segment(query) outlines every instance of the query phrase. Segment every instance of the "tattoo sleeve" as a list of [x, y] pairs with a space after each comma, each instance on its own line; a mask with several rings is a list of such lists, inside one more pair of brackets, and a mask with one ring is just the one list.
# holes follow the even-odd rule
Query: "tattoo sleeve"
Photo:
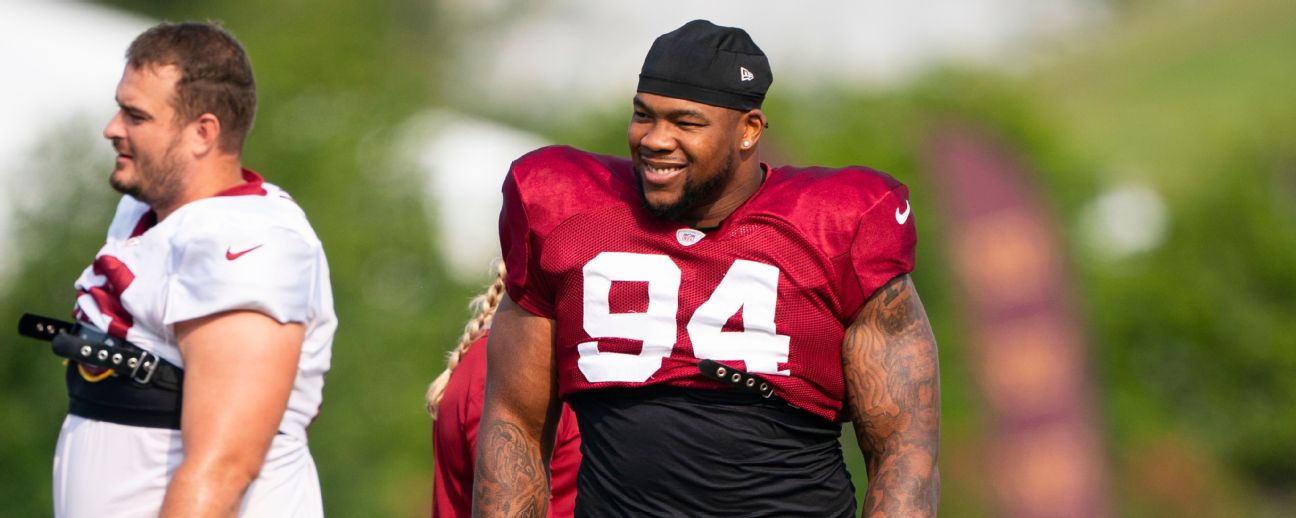
[[939, 498], [938, 456], [940, 392], [936, 343], [923, 307], [909, 276], [905, 275], [894, 279], [874, 294], [847, 332], [843, 342], [843, 364], [846, 381], [846, 404], [860, 447], [866, 458], [868, 486], [862, 515], [871, 517], [935, 516]]

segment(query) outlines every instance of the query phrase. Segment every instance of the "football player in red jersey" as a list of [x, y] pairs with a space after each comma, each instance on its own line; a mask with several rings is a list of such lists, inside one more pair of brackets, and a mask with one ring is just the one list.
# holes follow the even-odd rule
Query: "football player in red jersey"
[[558, 147], [540, 149], [515, 161], [504, 184], [499, 235], [509, 274], [490, 340], [485, 408], [480, 433], [473, 509], [482, 516], [539, 516], [547, 502], [545, 469], [562, 400], [577, 414], [582, 440], [576, 514], [592, 516], [669, 515], [846, 516], [855, 514], [854, 489], [840, 450], [840, 422], [850, 419], [866, 457], [868, 482], [865, 516], [933, 516], [938, 502], [939, 377], [935, 339], [910, 277], [916, 240], [907, 187], [883, 173], [857, 166], [839, 169], [774, 167], [759, 161], [757, 151], [767, 120], [760, 107], [773, 76], [764, 54], [744, 31], [696, 20], [656, 39], [644, 62], [628, 130], [629, 160]]
[[[470, 305], [476, 310], [475, 316], [468, 322], [458, 345], [449, 355], [446, 369], [429, 386], [426, 397], [428, 410], [433, 420], [434, 480], [432, 518], [466, 517], [471, 515], [474, 467], [477, 454], [477, 438], [485, 387], [486, 361], [485, 349], [491, 320], [504, 294], [505, 265], [502, 261], [497, 264], [497, 277], [487, 291], [474, 299]], [[575, 419], [569, 408], [564, 407], [558, 428], [553, 457], [550, 465], [551, 489], [548, 517], [572, 517], [575, 497], [575, 478], [580, 459], [580, 441]]]

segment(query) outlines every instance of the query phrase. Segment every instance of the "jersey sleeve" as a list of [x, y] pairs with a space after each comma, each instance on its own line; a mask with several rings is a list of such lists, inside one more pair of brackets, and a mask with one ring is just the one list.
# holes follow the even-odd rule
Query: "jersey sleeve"
[[248, 310], [260, 312], [282, 323], [308, 321], [311, 300], [316, 294], [315, 280], [320, 258], [317, 246], [296, 233], [284, 228], [272, 227], [252, 235], [230, 236], [220, 232], [204, 233], [177, 245], [163, 315], [163, 324], [168, 325], [231, 310]]
[[[468, 392], [467, 400], [461, 402], [464, 409], [459, 419], [461, 431], [467, 443], [470, 456], [466, 465], [470, 467], [475, 464], [479, 426], [483, 412], [485, 399], [486, 357], [485, 348], [487, 344], [487, 335], [483, 334], [471, 347], [476, 348], [475, 354], [465, 355], [460, 365], [460, 369], [467, 368]], [[473, 470], [469, 469], [465, 476], [465, 486], [472, 487]], [[469, 365], [464, 366], [464, 359]]]
[[911, 272], [914, 268], [916, 240], [916, 230], [907, 188], [901, 184], [893, 187], [862, 215], [851, 245], [850, 259], [858, 290], [858, 300], [850, 300], [850, 320], [854, 319], [867, 300], [880, 288], [895, 277]]
[[551, 490], [550, 499], [550, 516], [573, 516], [577, 491], [577, 476], [581, 460], [579, 428], [574, 412], [564, 401], [557, 427], [555, 442], [550, 461]]
[[517, 177], [517, 163], [507, 176], [502, 189], [503, 201], [499, 223], [499, 234], [502, 255], [507, 269], [506, 290], [510, 298], [519, 305], [534, 314], [553, 319], [555, 312], [552, 298], [548, 296], [540, 272], [539, 251], [538, 247], [541, 243], [533, 229]]

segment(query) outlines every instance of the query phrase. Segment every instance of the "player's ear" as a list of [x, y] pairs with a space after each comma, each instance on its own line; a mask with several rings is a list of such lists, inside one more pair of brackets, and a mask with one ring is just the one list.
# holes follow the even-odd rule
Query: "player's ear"
[[745, 151], [756, 149], [758, 143], [767, 125], [767, 121], [763, 112], [759, 109], [753, 109], [743, 114], [740, 119], [741, 141], [740, 147]]
[[222, 129], [219, 119], [213, 113], [204, 113], [191, 123], [191, 138], [193, 149], [195, 156], [201, 156], [210, 153], [218, 148]]

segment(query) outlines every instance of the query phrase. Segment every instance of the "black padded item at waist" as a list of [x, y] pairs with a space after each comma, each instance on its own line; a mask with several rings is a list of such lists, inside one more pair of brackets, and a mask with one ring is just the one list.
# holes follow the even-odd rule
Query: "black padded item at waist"
[[78, 364], [70, 361], [65, 376], [69, 398], [69, 414], [123, 425], [156, 428], [180, 429], [182, 391], [165, 390], [154, 385], [142, 385], [132, 382], [129, 378], [120, 376], [109, 376], [99, 381], [92, 382], [85, 379], [78, 371]]
[[790, 405], [778, 398], [763, 398], [757, 393], [655, 386], [635, 389], [600, 389], [577, 392], [568, 397], [582, 434], [582, 462], [578, 477], [576, 516], [849, 516], [855, 513], [854, 489], [844, 463], [839, 441], [841, 426]]
[[[51, 342], [53, 353], [68, 359], [65, 380], [69, 397], [69, 414], [124, 425], [179, 430], [183, 387], [183, 370], [127, 341], [110, 336], [90, 326], [31, 314], [23, 314], [19, 322], [18, 330], [21, 335]], [[110, 371], [92, 377], [94, 382], [81, 374], [81, 364]]]

